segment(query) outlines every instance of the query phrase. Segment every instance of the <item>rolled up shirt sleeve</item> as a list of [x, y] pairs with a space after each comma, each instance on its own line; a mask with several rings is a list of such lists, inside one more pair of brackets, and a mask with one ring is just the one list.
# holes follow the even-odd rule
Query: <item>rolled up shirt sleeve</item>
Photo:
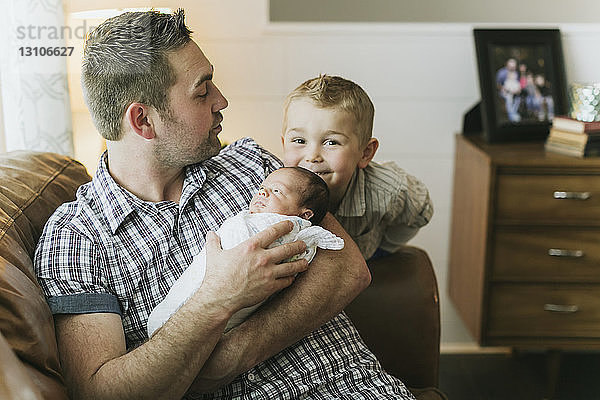
[[50, 222], [46, 226], [38, 244], [34, 258], [34, 264], [38, 281], [46, 297], [51, 310], [53, 314], [77, 314], [105, 312], [123, 314], [117, 298], [103, 283], [103, 273], [105, 261], [97, 245], [91, 240], [75, 230]]

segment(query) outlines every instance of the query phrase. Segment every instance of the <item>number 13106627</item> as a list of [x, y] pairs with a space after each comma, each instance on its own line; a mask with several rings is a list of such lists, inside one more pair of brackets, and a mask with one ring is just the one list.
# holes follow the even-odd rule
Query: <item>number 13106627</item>
[[33, 56], [60, 56], [64, 57], [72, 55], [74, 47], [19, 47], [19, 51], [20, 55], [24, 57]]

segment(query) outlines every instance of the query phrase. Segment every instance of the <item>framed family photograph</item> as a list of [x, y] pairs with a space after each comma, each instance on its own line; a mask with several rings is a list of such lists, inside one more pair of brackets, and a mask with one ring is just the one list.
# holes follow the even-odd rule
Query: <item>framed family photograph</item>
[[478, 65], [481, 100], [482, 127], [485, 139], [489, 142], [543, 140], [547, 135], [554, 116], [567, 114], [567, 91], [560, 33], [559, 29], [474, 29], [474, 35]]

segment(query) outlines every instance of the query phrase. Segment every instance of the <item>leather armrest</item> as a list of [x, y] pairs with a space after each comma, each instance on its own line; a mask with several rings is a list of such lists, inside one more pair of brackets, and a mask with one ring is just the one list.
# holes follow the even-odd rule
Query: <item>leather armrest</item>
[[[0, 399], [42, 398], [56, 400], [67, 400], [68, 396], [61, 372], [52, 315], [34, 273], [32, 259], [36, 244], [47, 219], [61, 203], [74, 199], [77, 188], [90, 179], [84, 167], [75, 160], [58, 154], [23, 151], [0, 154], [0, 332], [1, 336], [0, 351]], [[32, 383], [36, 390], [25, 391]]]
[[372, 283], [345, 310], [354, 323], [368, 347], [374, 352], [387, 372], [399, 378], [410, 388], [438, 387], [440, 328], [439, 299], [436, 279], [432, 264], [426, 252], [416, 247], [405, 246], [394, 254], [376, 259], [368, 263], [372, 274]]

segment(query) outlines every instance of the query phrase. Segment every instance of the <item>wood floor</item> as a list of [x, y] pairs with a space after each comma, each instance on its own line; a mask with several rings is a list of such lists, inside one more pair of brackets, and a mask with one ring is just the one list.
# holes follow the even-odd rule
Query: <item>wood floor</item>
[[[539, 400], [548, 398], [547, 365], [546, 353], [519, 353], [518, 355], [504, 354], [486, 354], [478, 355], [442, 354], [440, 362], [440, 389], [447, 395], [449, 400]], [[600, 353], [562, 353], [554, 399], [563, 400], [600, 400]]]

